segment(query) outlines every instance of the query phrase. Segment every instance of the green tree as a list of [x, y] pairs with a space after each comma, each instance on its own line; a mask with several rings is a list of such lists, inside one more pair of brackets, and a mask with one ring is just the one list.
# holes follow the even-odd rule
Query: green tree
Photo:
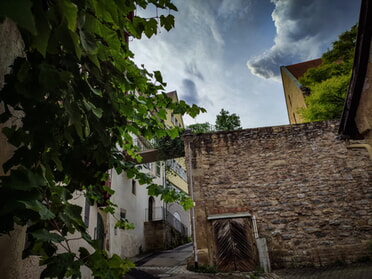
[[214, 131], [212, 125], [210, 123], [206, 122], [204, 123], [198, 123], [189, 125], [188, 127], [194, 134], [205, 133], [212, 132]]
[[[134, 55], [128, 47], [127, 39], [128, 33], [139, 40], [143, 34], [149, 37], [157, 33], [160, 27], [170, 30], [174, 25], [174, 16], [169, 12], [177, 10], [170, 0], [114, 0], [109, 2], [96, 0], [23, 0], [21, 1], [0, 1], [0, 22], [7, 17], [13, 20], [20, 29], [25, 46], [25, 57], [16, 59], [0, 93], [0, 100], [6, 110], [0, 114], [0, 122], [4, 123], [14, 116], [13, 112], [22, 111], [21, 125], [4, 128], [2, 132], [7, 136], [8, 142], [16, 147], [14, 154], [2, 167], [9, 175], [0, 177], [0, 234], [6, 234], [14, 229], [14, 224], [28, 225], [29, 245], [23, 255], [41, 255], [40, 264], [47, 266], [40, 277], [81, 278], [80, 268], [83, 264], [91, 269], [95, 278], [120, 278], [131, 267], [130, 263], [116, 255], [109, 257], [88, 234], [81, 216], [82, 208], [70, 202], [75, 191], [82, 191], [91, 203], [105, 204], [104, 210], [112, 213], [116, 206], [104, 198], [106, 193], [115, 194], [104, 185], [108, 170], [114, 168], [119, 172], [126, 171], [128, 177], [138, 179], [141, 184], [148, 184], [149, 193], [162, 196], [168, 200], [180, 199], [187, 205], [189, 198], [154, 184], [151, 179], [140, 171], [133, 161], [142, 161], [131, 135], [149, 139], [166, 136], [174, 138], [179, 134], [179, 128], [165, 129], [164, 120], [168, 109], [180, 114], [197, 115], [202, 109], [194, 105], [190, 106], [183, 101], [176, 104], [163, 92], [165, 84], [159, 71], [151, 73], [145, 69], [137, 67], [132, 59]], [[72, 233], [77, 233], [95, 249], [92, 253], [82, 247], [77, 254], [70, 249], [68, 236]], [[149, 4], [167, 12], [155, 18], [142, 18], [132, 14], [137, 7], [147, 8]], [[57, 253], [57, 244], [65, 248], [65, 252]]]
[[346, 97], [347, 90], [350, 80], [350, 75], [342, 75], [340, 76], [336, 76], [329, 78], [318, 84], [313, 85], [311, 88], [311, 93], [306, 99], [307, 109], [303, 110], [302, 114], [303, 118], [312, 121], [318, 121], [339, 118], [342, 114], [344, 102]]
[[302, 117], [308, 121], [318, 121], [339, 118], [341, 115], [351, 76], [355, 48], [357, 33], [357, 27], [355, 24], [351, 29], [341, 34], [337, 41], [333, 42], [333, 48], [322, 55], [322, 64], [315, 68], [310, 68], [299, 81], [305, 87], [310, 88], [310, 95], [304, 98], [307, 105], [306, 109], [301, 110]]
[[215, 127], [217, 131], [225, 131], [241, 129], [240, 117], [234, 113], [230, 115], [231, 114], [227, 111], [223, 109], [221, 109], [220, 113], [216, 117]]

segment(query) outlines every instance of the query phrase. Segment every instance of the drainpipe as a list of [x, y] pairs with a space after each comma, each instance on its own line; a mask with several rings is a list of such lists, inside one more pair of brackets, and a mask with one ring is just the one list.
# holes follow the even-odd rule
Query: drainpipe
[[252, 218], [253, 228], [255, 239], [258, 239], [259, 237], [257, 225], [256, 218], [253, 214]]
[[256, 241], [258, 252], [259, 257], [260, 265], [264, 270], [264, 272], [268, 273], [271, 272], [270, 258], [269, 257], [267, 245], [266, 240], [265, 238], [259, 238], [258, 230], [257, 225], [256, 218], [253, 214], [252, 218], [253, 228], [254, 234]]
[[[184, 134], [182, 138], [185, 143], [187, 143], [188, 156], [189, 170], [189, 190], [191, 199], [194, 201], [193, 182], [192, 167], [192, 160], [191, 147], [190, 143], [194, 140], [194, 137], [190, 129], [186, 129]], [[195, 201], [194, 205], [191, 209], [191, 219], [192, 227], [193, 241], [194, 261], [194, 265], [196, 271], [198, 268], [198, 255], [197, 250], [196, 231], [195, 212], [194, 207], [195, 209]]]
[[[166, 188], [167, 187], [166, 176], [167, 160], [164, 160], [164, 166], [163, 170], [164, 168], [163, 179], [163, 188]], [[165, 222], [167, 219], [167, 204], [166, 202], [162, 202], [164, 203], [163, 210], [163, 216]]]

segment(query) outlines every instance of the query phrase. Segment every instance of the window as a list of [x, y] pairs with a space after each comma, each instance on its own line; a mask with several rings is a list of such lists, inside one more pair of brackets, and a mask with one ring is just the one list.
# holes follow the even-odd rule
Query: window
[[148, 204], [148, 221], [153, 221], [154, 217], [154, 215], [155, 201], [153, 197], [149, 197]]
[[136, 195], [136, 182], [133, 178], [132, 183], [132, 194]]
[[120, 218], [121, 220], [125, 220], [126, 218], [126, 209], [122, 209], [121, 207], [120, 212]]
[[184, 180], [187, 181], [187, 174], [185, 169], [179, 164], [178, 164], [176, 160], [172, 159], [173, 160], [168, 160], [166, 161], [166, 165], [170, 167], [171, 171], [172, 170], [180, 177]]
[[144, 163], [143, 166], [147, 169], [152, 170], [153, 169], [152, 164], [153, 163]]
[[103, 250], [104, 248], [104, 238], [105, 240], [104, 224], [103, 219], [100, 213], [97, 212], [97, 226], [95, 230], [95, 239], [97, 240], [99, 249]]
[[89, 223], [90, 209], [90, 205], [88, 200], [86, 197], [85, 203], [84, 218], [84, 222], [87, 228], [88, 226], [89, 228]]
[[159, 162], [156, 162], [156, 174], [159, 178], [161, 174], [161, 162], [157, 161]]
[[291, 98], [289, 94], [288, 97], [288, 98], [290, 106], [292, 106]]
[[[126, 209], [120, 208], [120, 219], [123, 223], [124, 222], [128, 223], [128, 220], [126, 218], [126, 211], [127, 213]], [[120, 229], [125, 230], [125, 227], [120, 227]], [[117, 234], [116, 230], [116, 226], [115, 229], [115, 235]]]

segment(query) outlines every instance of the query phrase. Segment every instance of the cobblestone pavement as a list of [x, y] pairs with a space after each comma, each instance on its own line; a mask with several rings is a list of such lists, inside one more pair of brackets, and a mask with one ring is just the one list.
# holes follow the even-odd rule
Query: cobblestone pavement
[[[204, 279], [213, 278], [217, 279], [240, 278], [251, 278], [250, 273], [244, 272], [228, 273], [206, 274], [196, 273], [186, 269], [186, 263], [192, 252], [192, 246], [188, 244], [172, 250], [166, 251], [145, 257], [136, 261], [137, 266], [136, 270], [128, 274], [124, 279], [150, 279], [161, 278], [184, 279]], [[280, 277], [274, 274], [267, 274], [259, 278], [266, 279], [280, 279]]]
[[253, 276], [253, 273], [247, 272], [222, 273], [212, 274], [202, 274], [193, 272], [186, 269], [186, 264], [187, 258], [191, 255], [192, 249], [191, 245], [185, 245], [175, 249], [154, 254], [136, 261], [138, 267], [134, 271], [127, 275], [124, 279], [153, 279], [160, 278], [183, 279], [205, 279], [212, 278], [217, 279], [240, 278], [279, 279], [372, 279], [372, 263], [358, 264], [348, 266], [319, 268], [309, 268], [287, 269], [276, 270], [272, 273]]
[[355, 264], [346, 266], [317, 268], [307, 268], [291, 269], [275, 270], [274, 272], [282, 278], [285, 279], [332, 279], [372, 279], [372, 263], [364, 263], [362, 264]]
[[[187, 270], [185, 265], [170, 268], [168, 267], [152, 267], [140, 268], [140, 270], [153, 275], [153, 278], [188, 279], [210, 279], [208, 278], [220, 279], [237, 278], [235, 279], [244, 278], [275, 279], [372, 279], [372, 264], [363, 264], [359, 265], [340, 267], [316, 268], [288, 269], [276, 270], [272, 273], [255, 277], [251, 276], [253, 273], [243, 272], [228, 273], [206, 274], [195, 273]], [[132, 277], [143, 279], [148, 278], [140, 276], [141, 277]]]

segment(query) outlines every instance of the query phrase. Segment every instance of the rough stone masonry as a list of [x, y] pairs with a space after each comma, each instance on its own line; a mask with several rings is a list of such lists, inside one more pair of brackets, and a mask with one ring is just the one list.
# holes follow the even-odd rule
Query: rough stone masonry
[[259, 236], [267, 239], [271, 265], [275, 267], [288, 266], [320, 266], [338, 263], [347, 263], [361, 261], [372, 255], [372, 163], [365, 149], [356, 148], [348, 149], [345, 142], [337, 139], [337, 120], [303, 124], [261, 128], [194, 135], [191, 143], [193, 186], [194, 190], [197, 246], [201, 253], [208, 256], [200, 258], [201, 264], [216, 265], [216, 242], [211, 223], [206, 217], [221, 214], [232, 214], [240, 212], [249, 212], [257, 218]]

